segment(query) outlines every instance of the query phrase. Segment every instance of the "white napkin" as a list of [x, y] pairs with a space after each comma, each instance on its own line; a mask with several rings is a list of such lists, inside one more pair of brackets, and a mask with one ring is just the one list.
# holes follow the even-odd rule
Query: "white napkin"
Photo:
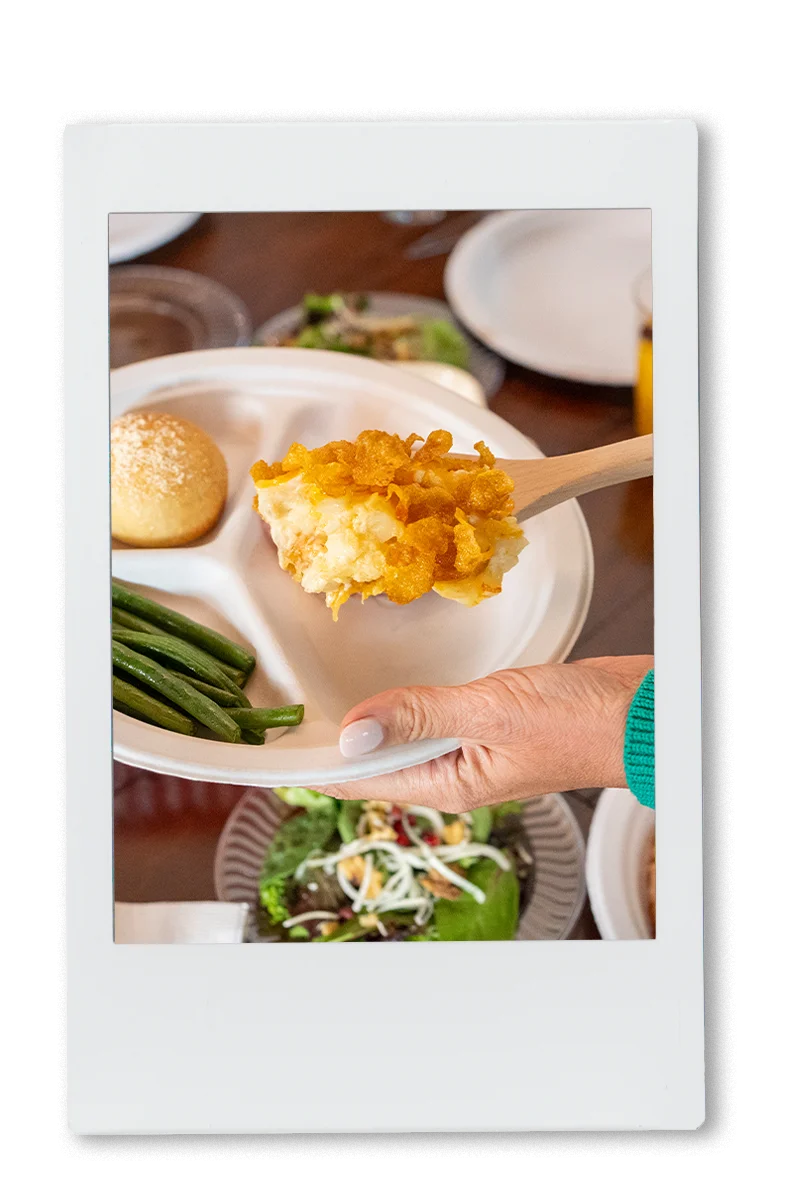
[[115, 943], [176, 943], [187, 944], [242, 943], [249, 905], [245, 903], [201, 902], [161, 902], [143, 904], [115, 903]]

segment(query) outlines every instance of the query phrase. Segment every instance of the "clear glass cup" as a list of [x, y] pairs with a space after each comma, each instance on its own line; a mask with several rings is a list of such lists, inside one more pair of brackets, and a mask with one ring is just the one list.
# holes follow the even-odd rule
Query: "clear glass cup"
[[636, 281], [634, 295], [639, 315], [639, 326], [636, 380], [634, 390], [634, 430], [637, 435], [652, 433], [653, 424], [653, 342], [652, 319], [652, 277], [651, 268], [641, 274]]
[[394, 224], [409, 225], [430, 225], [440, 222], [447, 215], [445, 211], [435, 210], [392, 210], [381, 214], [384, 219]]

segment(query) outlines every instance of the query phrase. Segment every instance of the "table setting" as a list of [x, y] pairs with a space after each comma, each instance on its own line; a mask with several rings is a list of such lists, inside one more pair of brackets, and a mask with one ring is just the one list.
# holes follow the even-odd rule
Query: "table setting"
[[[427, 903], [412, 905], [429, 930], [447, 928], [446, 904], [506, 854], [520, 872], [508, 932], [478, 935], [526, 940], [634, 939], [654, 937], [654, 818], [624, 788], [543, 794], [523, 806], [516, 832], [502, 811], [482, 831], [472, 820], [434, 825], [420, 807], [411, 818], [350, 808], [324, 789], [431, 761], [458, 743], [419, 741], [344, 761], [337, 747], [341, 717], [367, 695], [416, 682], [451, 687], [505, 668], [610, 655], [650, 654], [653, 650], [651, 284], [650, 212], [644, 210], [537, 212], [113, 214], [110, 220], [110, 381], [114, 474], [150, 437], [138, 418], [142, 410], [180, 455], [195, 437], [202, 511], [190, 510], [188, 530], [152, 536], [131, 464], [127, 483], [128, 524], [118, 526], [113, 492], [114, 850], [116, 941], [227, 942], [272, 940], [269, 916], [258, 912], [271, 850], [298, 821], [325, 822], [324, 859], [304, 858], [345, 887], [336, 858], [376, 831], [406, 852], [379, 850], [345, 891], [353, 909], [345, 939], [336, 930], [341, 899], [315, 909], [322, 940], [347, 940], [381, 927], [381, 908], [361, 903], [377, 870], [392, 899], [408, 908], [416, 880], [435, 888], [435, 831], [446, 877], [453, 837], [476, 850]], [[451, 604], [439, 581], [408, 604], [355, 579], [342, 596], [308, 594], [282, 567], [285, 544], [266, 502], [293, 479], [296, 446], [305, 471], [344, 472], [355, 444], [358, 491], [359, 430], [387, 430], [399, 459], [377, 490], [414, 487], [420, 478], [409, 437], [451, 429], [451, 470], [485, 472], [492, 461], [535, 470], [605, 452], [608, 475], [533, 506], [521, 517], [524, 548], [476, 604]], [[290, 892], [290, 916], [278, 923], [297, 941], [305, 928]], [[185, 521], [164, 496], [154, 517]], [[158, 659], [154, 674], [145, 675], [148, 652]], [[408, 940], [426, 940], [410, 925]]]

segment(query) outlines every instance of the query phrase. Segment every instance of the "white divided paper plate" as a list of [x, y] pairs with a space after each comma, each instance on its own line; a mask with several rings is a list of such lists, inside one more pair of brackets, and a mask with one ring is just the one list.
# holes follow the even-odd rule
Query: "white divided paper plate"
[[515, 363], [554, 376], [588, 383], [628, 386], [634, 382], [640, 317], [636, 299], [637, 282], [651, 262], [651, 215], [649, 210], [614, 210], [519, 211], [496, 214], [483, 220], [461, 239], [447, 262], [444, 285], [454, 311], [479, 339]]
[[586, 871], [587, 888], [594, 918], [603, 938], [609, 940], [627, 940], [648, 939], [652, 937], [648, 907], [646, 870], [651, 839], [655, 826], [655, 812], [639, 803], [628, 789], [607, 789], [599, 797], [591, 825], [587, 844]]
[[217, 442], [229, 465], [229, 494], [225, 512], [216, 529], [191, 547], [147, 550], [113, 547], [113, 575], [253, 648], [259, 663], [247, 690], [253, 704], [305, 703], [305, 720], [300, 727], [271, 736], [264, 746], [235, 745], [176, 734], [115, 713], [113, 754], [123, 763], [167, 774], [235, 784], [318, 785], [373, 776], [430, 760], [456, 747], [456, 741], [442, 740], [382, 749], [355, 761], [342, 758], [338, 748], [339, 725], [345, 713], [360, 700], [395, 685], [458, 684], [508, 666], [563, 660], [568, 655], [586, 618], [594, 577], [589, 533], [577, 502], [567, 502], [526, 522], [529, 545], [505, 580], [502, 594], [470, 609], [432, 593], [399, 608], [383, 597], [344, 605], [335, 624], [322, 596], [309, 595], [278, 565], [276, 550], [252, 504], [254, 491], [248, 470], [257, 459], [280, 460], [294, 440], [315, 447], [374, 427], [403, 435], [449, 428], [459, 452], [469, 452], [480, 438], [500, 457], [541, 457], [537, 446], [497, 416], [428, 381], [366, 359], [318, 350], [242, 348], [204, 351], [136, 363], [111, 373], [111, 417], [137, 407], [165, 411], [193, 420]]
[[[526, 892], [526, 903], [516, 936], [516, 940], [562, 940], [568, 936], [576, 922], [585, 898], [584, 873], [584, 839], [566, 800], [556, 793], [530, 799], [524, 808], [523, 823], [526, 840], [534, 862], [532, 881]], [[253, 914], [257, 904], [258, 881], [269, 844], [284, 814], [291, 810], [270, 791], [254, 789], [244, 794], [228, 819], [217, 847], [214, 866], [215, 889], [220, 900], [248, 905]]]
[[202, 213], [115, 213], [109, 215], [109, 261], [112, 265], [138, 257], [171, 241], [195, 224]]

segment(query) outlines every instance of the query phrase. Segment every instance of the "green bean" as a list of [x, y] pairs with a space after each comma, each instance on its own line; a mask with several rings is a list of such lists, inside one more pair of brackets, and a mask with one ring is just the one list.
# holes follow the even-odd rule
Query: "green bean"
[[283, 726], [296, 726], [302, 722], [304, 714], [304, 705], [293, 705], [277, 708], [233, 708], [226, 710], [242, 729], [258, 732], [271, 728]]
[[[165, 629], [141, 618], [114, 605], [112, 611], [113, 628], [142, 632], [158, 635], [176, 636], [168, 634]], [[203, 650], [202, 652], [234, 683], [240, 688], [244, 686], [250, 673], [231, 666]], [[178, 638], [187, 647], [193, 647], [194, 643]]]
[[249, 674], [255, 667], [255, 657], [251, 653], [221, 634], [128, 588], [113, 578], [112, 585], [112, 596], [113, 604], [144, 619], [154, 622], [171, 634], [175, 634], [211, 653], [220, 660]]
[[177, 668], [187, 668], [206, 682], [234, 695], [239, 707], [248, 707], [248, 702], [243, 692], [220, 668], [214, 661], [200, 649], [166, 633], [152, 634], [121, 629], [113, 632], [115, 640], [151, 657], [165, 659], [168, 665], [175, 663]]
[[216, 734], [222, 740], [235, 743], [241, 740], [240, 726], [228, 715], [228, 710], [224, 710], [189, 684], [177, 678], [168, 670], [156, 662], [113, 638], [112, 645], [113, 668], [126, 672], [177, 705]]
[[195, 731], [195, 724], [189, 717], [141, 690], [134, 685], [113, 675], [113, 707], [129, 715], [167, 729], [187, 735], [193, 735]]
[[[211, 699], [222, 708], [232, 708], [238, 706], [238, 697], [229, 690], [222, 689], [178, 670], [172, 670], [172, 674], [184, 681]], [[250, 706], [248, 699], [245, 707]]]
[[162, 628], [155, 625], [113, 604], [112, 611], [112, 619], [113, 625], [117, 625], [133, 631], [141, 632], [145, 632], [157, 634], [165, 632]]
[[266, 739], [266, 735], [265, 731], [242, 730], [241, 733], [242, 739], [246, 744], [255, 745], [261, 745], [265, 743]]

